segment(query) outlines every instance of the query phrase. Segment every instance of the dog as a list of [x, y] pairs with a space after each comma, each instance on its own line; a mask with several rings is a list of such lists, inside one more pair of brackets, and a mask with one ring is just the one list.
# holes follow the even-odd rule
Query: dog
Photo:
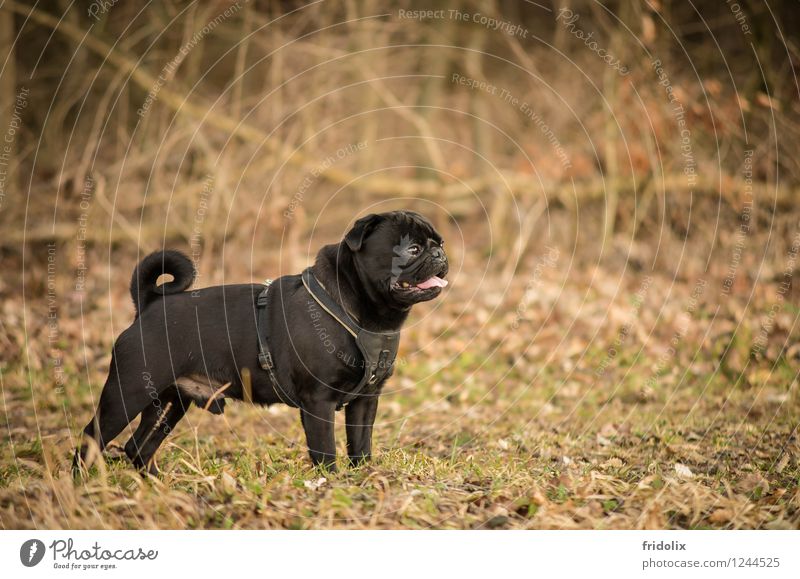
[[[187, 291], [196, 278], [192, 261], [176, 250], [159, 251], [144, 258], [133, 272], [130, 289], [136, 312], [135, 320], [115, 341], [108, 375], [94, 417], [84, 429], [84, 436], [96, 443], [100, 452], [140, 414], [141, 422], [123, 449], [132, 463], [144, 473], [158, 474], [153, 458], [160, 445], [193, 404], [216, 414], [223, 413], [226, 399], [243, 400], [262, 405], [286, 403], [299, 409], [312, 464], [334, 472], [336, 468], [335, 411], [344, 406], [349, 464], [357, 465], [371, 459], [372, 432], [381, 390], [393, 371], [393, 354], [387, 359], [390, 347], [378, 346], [382, 361], [373, 361], [369, 343], [395, 343], [413, 305], [436, 298], [447, 284], [448, 262], [441, 236], [424, 216], [410, 211], [396, 211], [359, 218], [340, 243], [324, 246], [317, 255], [314, 265], [303, 274], [282, 276], [267, 286], [260, 284], [225, 285]], [[76, 450], [74, 465], [78, 471], [87, 464], [88, 440]], [[162, 274], [172, 275], [172, 281], [155, 285]]]

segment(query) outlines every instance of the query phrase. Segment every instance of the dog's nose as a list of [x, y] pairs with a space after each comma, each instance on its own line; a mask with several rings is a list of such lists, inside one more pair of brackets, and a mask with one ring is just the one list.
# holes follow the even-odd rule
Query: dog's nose
[[434, 259], [445, 260], [446, 260], [446, 257], [444, 252], [442, 248], [440, 247], [433, 247], [431, 250], [431, 254]]

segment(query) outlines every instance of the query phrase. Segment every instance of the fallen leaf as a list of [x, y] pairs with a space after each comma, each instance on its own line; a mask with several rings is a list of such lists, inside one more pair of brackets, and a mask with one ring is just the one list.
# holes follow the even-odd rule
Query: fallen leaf
[[312, 490], [317, 490], [327, 483], [327, 478], [321, 477], [315, 480], [304, 480], [304, 487]]
[[719, 508], [714, 511], [709, 517], [709, 519], [712, 523], [721, 524], [731, 521], [734, 515], [730, 509], [724, 508]]
[[737, 485], [737, 490], [746, 494], [753, 493], [758, 493], [760, 495], [766, 494], [769, 490], [769, 482], [759, 473], [751, 473], [741, 479]]
[[677, 475], [681, 478], [686, 479], [690, 479], [694, 478], [694, 475], [690, 468], [680, 463], [675, 463], [675, 470]]

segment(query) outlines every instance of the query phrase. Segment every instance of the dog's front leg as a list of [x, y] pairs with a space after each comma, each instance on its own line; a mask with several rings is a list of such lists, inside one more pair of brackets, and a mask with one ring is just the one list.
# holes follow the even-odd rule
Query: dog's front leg
[[310, 457], [315, 466], [322, 465], [331, 471], [336, 471], [336, 453], [334, 427], [335, 423], [335, 403], [327, 401], [311, 401], [303, 403], [301, 410], [301, 420], [305, 431]]
[[372, 432], [378, 405], [378, 393], [371, 395], [359, 396], [349, 403], [345, 409], [347, 445], [350, 464], [354, 466], [370, 460], [371, 456]]

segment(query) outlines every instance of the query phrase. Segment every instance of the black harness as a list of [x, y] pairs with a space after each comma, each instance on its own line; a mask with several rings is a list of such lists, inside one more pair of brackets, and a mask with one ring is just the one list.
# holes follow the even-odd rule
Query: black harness
[[[363, 358], [364, 374], [357, 386], [343, 397], [335, 409], [339, 410], [361, 394], [365, 388], [376, 384], [388, 376], [391, 371], [398, 352], [400, 332], [371, 332], [360, 327], [350, 314], [335, 301], [308, 268], [302, 274], [303, 285], [315, 301], [342, 326], [352, 335]], [[274, 363], [269, 346], [267, 317], [271, 300], [272, 280], [265, 282], [265, 289], [258, 295], [256, 303], [258, 308], [257, 323], [257, 331], [259, 342], [259, 363], [262, 369], [266, 370], [273, 387], [281, 400], [293, 406], [299, 406], [281, 387], [276, 376]]]

